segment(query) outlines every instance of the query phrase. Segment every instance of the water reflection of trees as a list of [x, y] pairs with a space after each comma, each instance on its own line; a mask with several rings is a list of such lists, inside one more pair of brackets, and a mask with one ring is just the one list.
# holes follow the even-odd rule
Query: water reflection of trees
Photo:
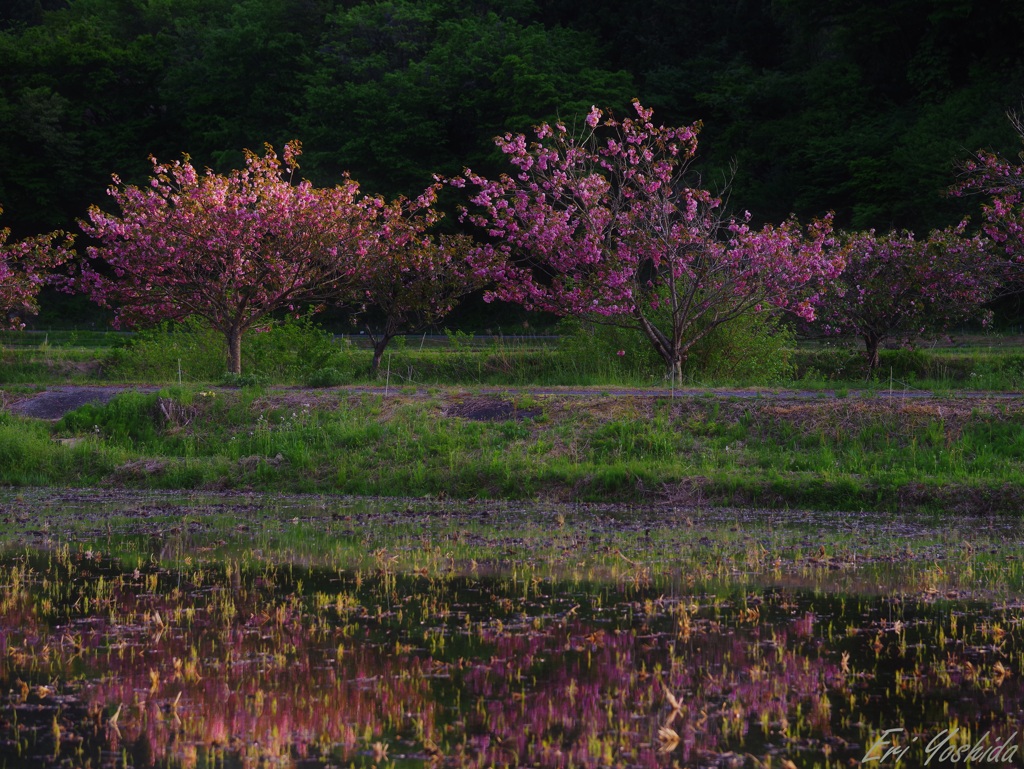
[[[533, 596], [528, 604], [496, 582], [487, 585], [490, 620], [478, 605], [469, 619], [467, 583], [386, 576], [327, 594], [294, 581], [254, 575], [115, 575], [79, 566], [74, 573], [28, 573], [0, 580], [0, 688], [12, 692], [6, 712], [17, 714], [37, 757], [130, 755], [133, 764], [195, 766], [211, 755], [231, 756], [243, 765], [325, 759], [374, 763], [402, 757], [472, 766], [531, 764], [551, 767], [714, 763], [805, 749], [825, 753], [868, 740], [877, 720], [882, 689], [895, 704], [890, 725], [927, 727], [948, 717], [1007, 736], [1015, 722], [987, 717], [1004, 701], [1024, 701], [1019, 679], [983, 663], [963, 644], [928, 650], [869, 629], [838, 624], [827, 643], [824, 620], [808, 610], [735, 607], [707, 612], [672, 599], [652, 601], [634, 587], [625, 596], [602, 591], [603, 611], [567, 609], [564, 596]], [[935, 714], [936, 699], [952, 691], [948, 712]], [[851, 665], [842, 648], [864, 648]], [[914, 676], [895, 674], [901, 668], [917, 670]]]
[[545, 633], [516, 634], [499, 631], [490, 635], [497, 651], [488, 663], [474, 667], [466, 676], [467, 691], [484, 700], [486, 706], [470, 717], [467, 731], [476, 732], [481, 766], [526, 756], [552, 766], [604, 766], [627, 757], [632, 765], [655, 766], [665, 762], [659, 755], [667, 753], [684, 763], [756, 747], [746, 739], [751, 727], [778, 731], [798, 706], [813, 715], [815, 729], [829, 734], [827, 691], [838, 681], [838, 665], [787, 647], [791, 629], [779, 628], [770, 633], [772, 640], [763, 639], [758, 628], [743, 630], [721, 628], [721, 633], [692, 632], [682, 636], [631, 630], [607, 631], [578, 620]]
[[14, 681], [58, 682], [54, 687], [29, 686], [14, 704], [35, 708], [78, 702], [87, 716], [79, 723], [62, 723], [62, 749], [100, 742], [106, 752], [128, 749], [145, 763], [195, 765], [200, 754], [230, 753], [250, 764], [270, 759], [291, 761], [336, 752], [351, 756], [414, 722], [416, 729], [433, 732], [437, 708], [429, 688], [430, 660], [405, 649], [367, 642], [364, 629], [334, 608], [316, 612], [295, 597], [281, 597], [271, 585], [265, 589], [208, 587], [176, 588], [164, 593], [146, 592], [143, 585], [122, 581], [89, 601], [95, 613], [87, 617], [80, 609], [89, 590], [70, 585], [60, 608], [45, 594], [22, 592], [16, 601], [5, 601], [0, 614], [0, 653], [10, 661], [0, 680], [6, 690]]

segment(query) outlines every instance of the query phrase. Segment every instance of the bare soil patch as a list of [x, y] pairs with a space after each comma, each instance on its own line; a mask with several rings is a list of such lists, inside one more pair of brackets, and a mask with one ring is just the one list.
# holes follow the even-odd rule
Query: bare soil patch
[[8, 408], [12, 414], [46, 420], [58, 420], [69, 412], [87, 404], [105, 404], [118, 394], [129, 390], [150, 392], [156, 389], [152, 387], [96, 386], [63, 386], [50, 389], [12, 403]]
[[538, 408], [520, 408], [516, 404], [499, 397], [490, 396], [472, 398], [459, 402], [449, 404], [444, 411], [445, 416], [483, 422], [521, 421], [525, 419], [538, 417], [543, 412]]

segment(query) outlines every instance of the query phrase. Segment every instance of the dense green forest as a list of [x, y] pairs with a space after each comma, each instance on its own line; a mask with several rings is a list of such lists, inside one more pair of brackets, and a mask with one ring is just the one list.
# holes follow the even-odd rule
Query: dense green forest
[[91, 203], [102, 202], [112, 172], [131, 182], [145, 178], [150, 153], [167, 160], [188, 152], [195, 163], [221, 170], [240, 165], [243, 148], [303, 140], [303, 173], [318, 184], [333, 184], [346, 169], [372, 193], [414, 192], [428, 184], [433, 173], [455, 174], [466, 165], [491, 173], [505, 168], [490, 139], [558, 116], [569, 123], [593, 103], [624, 112], [635, 95], [668, 124], [703, 121], [698, 170], [712, 187], [735, 167], [730, 202], [765, 222], [835, 210], [838, 226], [925, 229], [951, 223], [978, 203], [947, 198], [945, 191], [956, 178], [955, 161], [978, 147], [1014, 154], [1019, 142], [1004, 114], [1020, 106], [1024, 89], [1024, 5], [1012, 0], [654, 0], [642, 4], [603, 0], [243, 0], [8, 0], [0, 11], [0, 194], [5, 223], [18, 236], [73, 224]]

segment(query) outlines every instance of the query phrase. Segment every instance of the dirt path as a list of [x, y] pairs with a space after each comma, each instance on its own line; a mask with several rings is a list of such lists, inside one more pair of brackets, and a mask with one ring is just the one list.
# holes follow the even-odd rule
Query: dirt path
[[[924, 390], [851, 390], [840, 395], [830, 390], [790, 390], [691, 388], [670, 390], [666, 388], [617, 388], [529, 387], [473, 387], [460, 385], [440, 388], [456, 392], [469, 391], [482, 398], [497, 397], [500, 401], [505, 396], [523, 394], [577, 397], [610, 397], [687, 398], [704, 397], [783, 402], [800, 402], [830, 400], [837, 398], [858, 399], [909, 400], [953, 400], [965, 402], [994, 401], [1009, 403], [1024, 400], [1024, 393], [1001, 393], [960, 391], [940, 396]], [[77, 386], [55, 386], [42, 392], [17, 399], [8, 406], [10, 413], [45, 420], [58, 420], [67, 413], [88, 403], [105, 404], [118, 394], [126, 391], [155, 392], [159, 387], [133, 385]], [[322, 393], [334, 391], [401, 395], [426, 396], [429, 392], [421, 387], [412, 392], [410, 387], [352, 386], [317, 390]], [[299, 392], [301, 388], [268, 388], [268, 395]]]

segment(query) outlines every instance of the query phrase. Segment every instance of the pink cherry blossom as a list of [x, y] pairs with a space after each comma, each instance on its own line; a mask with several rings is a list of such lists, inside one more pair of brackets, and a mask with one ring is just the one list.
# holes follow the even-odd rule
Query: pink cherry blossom
[[[953, 195], [978, 194], [986, 196], [987, 200], [982, 206], [983, 221], [982, 230], [989, 239], [994, 252], [1002, 257], [1006, 275], [1012, 281], [1019, 281], [1024, 267], [1024, 166], [991, 152], [979, 151], [969, 160], [961, 164], [962, 181], [951, 190]], [[1012, 112], [1009, 117], [1022, 141], [1024, 141], [1024, 118]]]
[[497, 285], [485, 298], [515, 302], [531, 308], [640, 330], [676, 375], [691, 348], [716, 327], [758, 307], [791, 310], [810, 319], [820, 287], [842, 270], [841, 255], [824, 247], [832, 233], [830, 216], [803, 229], [795, 220], [754, 231], [747, 222], [731, 220], [722, 212], [722, 201], [707, 190], [690, 185], [688, 167], [695, 154], [700, 123], [681, 127], [654, 126], [653, 111], [634, 101], [635, 119], [614, 120], [595, 108], [586, 116], [587, 129], [579, 136], [544, 124], [536, 130], [538, 142], [528, 145], [524, 135], [499, 137], [496, 142], [517, 171], [492, 181], [467, 169], [452, 185], [474, 187], [472, 211], [464, 211], [464, 219], [482, 228], [493, 241], [477, 248], [472, 257], [493, 265], [486, 269]]
[[487, 279], [482, 262], [467, 259], [471, 240], [465, 236], [435, 236], [429, 230], [442, 216], [434, 207], [439, 184], [434, 184], [412, 201], [401, 197], [387, 204], [381, 199], [375, 199], [372, 226], [380, 235], [368, 243], [357, 270], [355, 310], [364, 319], [374, 350], [372, 369], [377, 370], [386, 346], [396, 334], [429, 326], [446, 316], [463, 296], [482, 287]]
[[38, 312], [37, 298], [39, 291], [49, 280], [49, 272], [68, 260], [72, 255], [73, 238], [59, 231], [10, 242], [10, 228], [1, 228], [0, 233], [0, 313], [0, 326], [24, 328], [24, 316]]
[[913, 337], [929, 331], [937, 331], [981, 313], [983, 306], [998, 286], [984, 238], [965, 236], [966, 222], [961, 222], [958, 226], [934, 231], [924, 240], [917, 240], [912, 232], [892, 232], [879, 236], [873, 231], [844, 235], [837, 247], [847, 265], [819, 309], [819, 322], [827, 333], [854, 334], [864, 339], [870, 376], [879, 364], [879, 344], [894, 335]]
[[333, 189], [315, 189], [309, 181], [291, 181], [302, 146], [294, 141], [285, 148], [283, 164], [268, 144], [262, 157], [247, 150], [245, 168], [226, 174], [198, 173], [187, 158], [167, 165], [152, 158], [153, 176], [146, 188], [120, 184], [116, 176], [108, 192], [122, 212], [115, 216], [94, 205], [80, 228], [101, 244], [88, 248], [88, 258], [68, 286], [88, 293], [97, 303], [114, 309], [117, 322], [127, 326], [197, 316], [226, 336], [229, 370], [240, 374], [242, 334], [275, 311], [333, 298], [351, 289], [356, 277], [356, 265], [373, 236], [374, 202], [360, 198], [358, 184], [347, 177]]

